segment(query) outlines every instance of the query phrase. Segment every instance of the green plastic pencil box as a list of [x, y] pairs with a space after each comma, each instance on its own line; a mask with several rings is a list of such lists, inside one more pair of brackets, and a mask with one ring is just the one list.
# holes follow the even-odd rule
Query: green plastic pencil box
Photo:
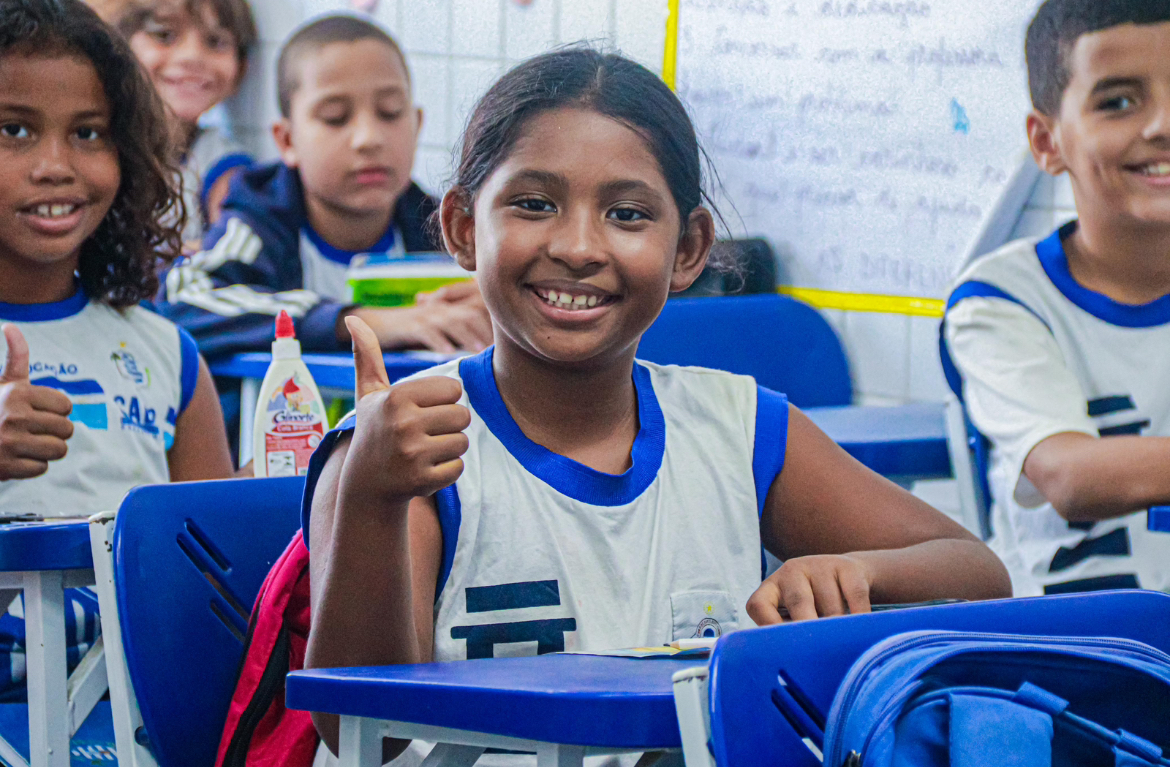
[[357, 256], [349, 268], [347, 281], [352, 291], [352, 301], [362, 305], [385, 307], [394, 307], [414, 304], [417, 294], [436, 290], [448, 284], [470, 280], [473, 275], [460, 267], [451, 257], [440, 253], [425, 253], [396, 258], [389, 258], [382, 254]]

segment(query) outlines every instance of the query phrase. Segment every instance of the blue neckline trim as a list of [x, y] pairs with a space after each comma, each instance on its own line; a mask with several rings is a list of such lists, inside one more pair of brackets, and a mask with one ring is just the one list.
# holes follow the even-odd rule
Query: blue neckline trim
[[87, 305], [89, 301], [81, 287], [77, 285], [74, 294], [69, 298], [56, 302], [36, 304], [15, 304], [0, 302], [0, 320], [19, 322], [34, 322], [58, 320], [73, 316], [81, 312]]
[[1062, 227], [1046, 239], [1037, 244], [1036, 252], [1043, 269], [1052, 283], [1070, 302], [1097, 318], [1112, 325], [1129, 328], [1150, 328], [1170, 323], [1170, 294], [1143, 305], [1127, 305], [1084, 287], [1077, 282], [1071, 274], [1063, 241], [1077, 230], [1077, 220]]
[[392, 221], [386, 232], [379, 241], [369, 248], [355, 251], [344, 250], [331, 245], [327, 242], [306, 222], [302, 230], [310, 241], [325, 258], [336, 263], [347, 266], [355, 256], [363, 254], [376, 254], [389, 252], [394, 247], [396, 240], [395, 229]]
[[648, 368], [635, 362], [633, 376], [638, 405], [639, 428], [631, 453], [633, 466], [621, 475], [606, 474], [555, 453], [529, 439], [514, 421], [498, 391], [492, 366], [494, 347], [490, 347], [481, 354], [461, 360], [459, 368], [464, 387], [473, 409], [505, 447], [529, 472], [562, 494], [586, 504], [611, 507], [632, 503], [650, 486], [657, 476], [663, 461], [666, 431], [664, 417], [654, 392]]

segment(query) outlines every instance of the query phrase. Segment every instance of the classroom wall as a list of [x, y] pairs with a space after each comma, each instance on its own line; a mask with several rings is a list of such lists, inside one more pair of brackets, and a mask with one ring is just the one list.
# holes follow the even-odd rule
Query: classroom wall
[[[612, 45], [657, 72], [662, 68], [665, 32], [666, 3], [655, 0], [380, 0], [372, 13], [394, 33], [407, 54], [414, 78], [416, 100], [424, 109], [425, 117], [414, 177], [431, 191], [441, 191], [450, 172], [451, 149], [458, 137], [471, 107], [488, 85], [513, 64], [558, 45], [584, 39]], [[282, 40], [303, 20], [317, 14], [352, 7], [348, 0], [252, 0], [261, 38], [253, 69], [240, 92], [227, 109], [236, 136], [260, 156], [269, 159], [275, 155], [268, 128], [278, 116], [275, 91], [275, 60]]]
[[[661, 70], [665, 31], [665, 0], [380, 0], [373, 14], [395, 33], [406, 52], [414, 74], [416, 97], [426, 114], [414, 176], [431, 191], [441, 191], [450, 173], [451, 151], [472, 105], [488, 84], [511, 65], [558, 44], [587, 39], [611, 45], [656, 71]], [[850, 358], [859, 404], [880, 404], [942, 400], [947, 392], [937, 355], [938, 319], [886, 314], [828, 311], [824, 313], [837, 331]], [[228, 105], [228, 118], [238, 138], [264, 159], [275, 155], [268, 128], [277, 117], [274, 64], [281, 42], [298, 23], [315, 14], [350, 7], [348, 0], [252, 0], [262, 41], [240, 95]], [[1073, 216], [1072, 192], [1065, 180], [1043, 178], [1017, 222], [1015, 236], [1042, 235]]]

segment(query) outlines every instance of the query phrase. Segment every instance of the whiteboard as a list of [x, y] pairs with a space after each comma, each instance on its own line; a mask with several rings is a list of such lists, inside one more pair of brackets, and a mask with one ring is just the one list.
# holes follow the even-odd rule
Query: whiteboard
[[1025, 120], [1029, 107], [1023, 37], [1039, 0], [680, 0], [675, 89], [685, 103], [723, 184], [717, 199], [734, 235], [765, 236], [777, 251], [782, 280], [794, 286], [855, 293], [941, 298], [973, 243], [985, 237], [992, 212], [1005, 216], [1000, 200], [1011, 191], [1026, 147]]

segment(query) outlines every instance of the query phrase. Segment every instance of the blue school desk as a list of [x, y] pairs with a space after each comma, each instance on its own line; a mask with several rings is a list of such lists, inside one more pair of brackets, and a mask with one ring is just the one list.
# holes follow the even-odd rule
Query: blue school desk
[[[860, 407], [856, 406], [809, 408], [804, 412], [824, 431], [848, 452], [869, 468], [904, 485], [923, 479], [943, 479], [952, 477], [947, 441], [944, 403], [926, 403], [892, 407]], [[241, 379], [241, 409], [240, 454], [244, 462], [251, 453], [251, 425], [260, 384], [271, 360], [271, 354], [247, 352], [209, 365], [215, 376]], [[353, 396], [354, 372], [351, 353], [337, 353], [305, 354], [303, 359], [324, 396]], [[384, 356], [391, 382], [455, 357], [430, 353], [388, 353]]]
[[[252, 454], [252, 426], [261, 384], [271, 362], [271, 353], [241, 353], [210, 363], [209, 368], [214, 376], [224, 378], [237, 378], [241, 380], [240, 399], [240, 423], [239, 452], [241, 463], [246, 463]], [[324, 397], [353, 397], [355, 379], [352, 354], [347, 352], [330, 353], [305, 353], [302, 358]], [[384, 353], [384, 360], [391, 383], [457, 356], [425, 352]]]
[[84, 519], [0, 523], [0, 589], [22, 590], [24, 594], [30, 762], [26, 762], [8, 742], [0, 738], [0, 756], [7, 764], [37, 767], [67, 767], [70, 763], [70, 738], [106, 691], [104, 656], [100, 639], [71, 677], [67, 678], [64, 589], [95, 584], [88, 521]]
[[471, 765], [487, 747], [538, 753], [539, 767], [580, 767], [585, 755], [668, 750], [674, 752], [658, 765], [681, 764], [679, 729], [672, 696], [672, 674], [695, 665], [697, 659], [640, 659], [558, 654], [534, 657], [489, 659], [384, 667], [302, 671], [288, 675], [286, 701], [289, 708], [341, 715], [340, 763], [349, 767], [379, 767], [382, 737], [412, 738], [439, 743], [438, 764]]

